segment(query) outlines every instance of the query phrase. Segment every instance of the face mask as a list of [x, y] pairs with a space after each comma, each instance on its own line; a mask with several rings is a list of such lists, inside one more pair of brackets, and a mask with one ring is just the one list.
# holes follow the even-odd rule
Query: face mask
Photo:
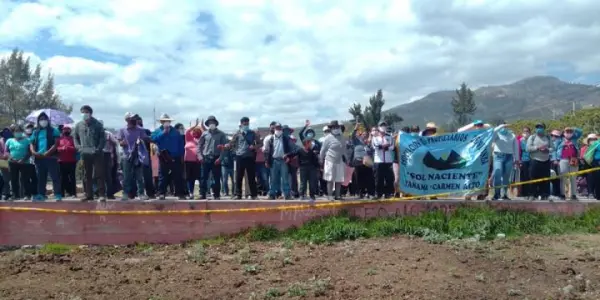
[[380, 128], [379, 126], [379, 131], [385, 133], [387, 131], [387, 127], [383, 126], [381, 126]]
[[88, 120], [90, 118], [90, 114], [88, 113], [82, 113], [81, 117], [82, 117], [83, 120]]
[[40, 120], [39, 123], [40, 126], [44, 128], [48, 126], [48, 120]]
[[71, 132], [69, 131], [64, 131], [63, 134], [65, 136], [70, 136], [71, 134]]
[[249, 127], [248, 125], [243, 125], [240, 127], [241, 131], [248, 131]]
[[14, 135], [15, 138], [22, 138], [24, 134], [22, 133], [24, 132], [15, 132]]
[[185, 134], [185, 130], [183, 129], [181, 129], [179, 130], [180, 134], [184, 135]]
[[274, 135], [279, 137], [280, 136], [283, 134], [282, 130], [275, 130], [274, 133]]
[[163, 128], [170, 127], [171, 123], [169, 122], [164, 122], [163, 124]]
[[32, 129], [27, 129], [26, 128], [25, 133], [29, 135], [32, 134]]
[[415, 132], [411, 133], [412, 136], [418, 136], [419, 134]]
[[371, 135], [374, 136], [375, 136], [379, 133], [376, 131], [371, 131]]
[[309, 134], [306, 134], [306, 138], [311, 139], [315, 136], [311, 133], [307, 133]]
[[523, 133], [522, 136], [526, 138], [529, 137], [530, 133]]
[[342, 132], [341, 131], [340, 129], [333, 129], [331, 132], [333, 133], [331, 134], [338, 135]]
[[211, 124], [213, 123], [209, 124], [209, 126], [208, 126], [210, 130], [212, 130], [216, 129], [217, 125], [216, 127], [216, 124]]
[[544, 128], [536, 128], [536, 133], [539, 134], [543, 134], [545, 132]]
[[503, 128], [499, 130], [499, 134], [504, 135], [508, 134], [508, 130], [505, 128]]

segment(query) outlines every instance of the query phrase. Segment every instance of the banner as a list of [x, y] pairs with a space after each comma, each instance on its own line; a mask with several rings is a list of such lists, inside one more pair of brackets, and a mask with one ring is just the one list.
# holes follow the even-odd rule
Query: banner
[[405, 133], [400, 134], [398, 144], [400, 151], [400, 188], [402, 192], [414, 195], [427, 195], [443, 193], [455, 193], [485, 187], [488, 179], [490, 158], [490, 148], [494, 134], [493, 128], [489, 129], [463, 132], [427, 137], [415, 136]]

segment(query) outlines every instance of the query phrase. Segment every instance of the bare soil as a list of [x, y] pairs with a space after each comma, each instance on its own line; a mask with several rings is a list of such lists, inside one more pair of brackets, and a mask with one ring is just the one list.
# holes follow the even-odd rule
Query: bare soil
[[289, 241], [264, 243], [248, 243], [240, 241], [218, 242], [205, 245], [142, 245], [127, 247], [79, 247], [67, 254], [42, 253], [34, 250], [19, 250], [0, 253], [0, 299], [138, 299], [142, 300], [179, 299], [428, 299], [600, 299], [600, 235], [578, 235], [574, 236], [546, 237], [531, 236], [512, 240], [497, 240], [492, 242], [460, 241], [437, 245], [406, 237], [352, 241], [327, 245], [306, 245]]

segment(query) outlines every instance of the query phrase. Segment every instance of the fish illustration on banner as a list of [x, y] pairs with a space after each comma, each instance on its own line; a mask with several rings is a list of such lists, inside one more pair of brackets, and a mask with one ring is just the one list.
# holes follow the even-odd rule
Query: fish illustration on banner
[[443, 193], [456, 193], [485, 187], [487, 182], [490, 162], [490, 148], [494, 134], [494, 128], [471, 131], [424, 137], [401, 133], [398, 140], [400, 171], [400, 188], [403, 192], [414, 195], [429, 195]]

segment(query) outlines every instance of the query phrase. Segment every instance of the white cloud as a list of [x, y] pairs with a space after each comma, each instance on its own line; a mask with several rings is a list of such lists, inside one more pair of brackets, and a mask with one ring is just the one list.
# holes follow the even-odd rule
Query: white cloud
[[[88, 102], [108, 125], [120, 124], [125, 111], [136, 110], [151, 120], [154, 105], [158, 113], [167, 112], [185, 124], [197, 117], [217, 116], [224, 128], [235, 129], [241, 116], [247, 116], [262, 126], [275, 119], [285, 123], [300, 125], [308, 118], [314, 122], [348, 118], [347, 109], [355, 100], [365, 104], [369, 95], [382, 87], [389, 107], [406, 102], [435, 90], [452, 88], [464, 80], [474, 86], [503, 83], [548, 72], [543, 67], [549, 63], [570, 64], [582, 79], [600, 71], [600, 57], [596, 50], [600, 35], [600, 2], [593, 0], [550, 1], [476, 0], [319, 1], [314, 0], [264, 1], [215, 0], [203, 1], [179, 0], [152, 0], [140, 5], [135, 1], [42, 0], [37, 3], [18, 3], [0, 11], [0, 46], [9, 49], [34, 39], [42, 29], [52, 33], [52, 38], [68, 46], [87, 47], [96, 51], [127, 58], [132, 62], [121, 64], [92, 59], [94, 54], [83, 58], [45, 48], [42, 43], [34, 55], [45, 57], [44, 66], [55, 72], [63, 98], [80, 105]], [[216, 47], [208, 47], [213, 36], [219, 36]], [[214, 16], [215, 26], [204, 21]], [[273, 41], [265, 45], [267, 37]]]

